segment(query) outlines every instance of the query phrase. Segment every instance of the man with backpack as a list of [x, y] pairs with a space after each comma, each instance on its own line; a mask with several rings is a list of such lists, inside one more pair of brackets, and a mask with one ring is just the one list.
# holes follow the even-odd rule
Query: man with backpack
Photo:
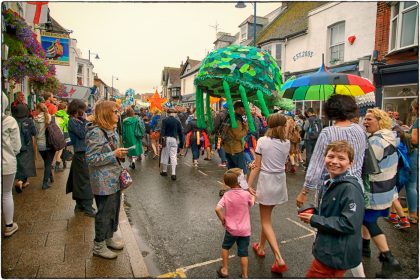
[[307, 118], [304, 124], [303, 128], [305, 132], [304, 139], [305, 143], [306, 155], [306, 162], [305, 167], [307, 168], [309, 165], [310, 160], [312, 156], [313, 150], [314, 148], [319, 135], [322, 129], [322, 125], [321, 120], [317, 117], [313, 108], [308, 108], [306, 112], [305, 113]]
[[[244, 119], [245, 112], [244, 105], [242, 101], [238, 101], [234, 104], [235, 120], [238, 128], [233, 128], [230, 126], [226, 126], [225, 132], [222, 133], [222, 144], [226, 154], [228, 169], [235, 168], [241, 168], [246, 175], [247, 169], [245, 160], [244, 149], [242, 138], [247, 135], [248, 129], [248, 123]], [[231, 120], [228, 118], [229, 124]]]

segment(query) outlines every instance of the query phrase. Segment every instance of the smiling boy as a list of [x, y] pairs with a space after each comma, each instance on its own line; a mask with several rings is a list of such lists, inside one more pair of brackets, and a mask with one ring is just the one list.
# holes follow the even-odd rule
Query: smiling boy
[[355, 267], [360, 264], [362, 257], [362, 246], [361, 229], [364, 212], [364, 201], [362, 188], [358, 182], [356, 177], [349, 175], [348, 170], [352, 164], [354, 156], [354, 151], [347, 141], [334, 141], [327, 146], [324, 162], [326, 168], [329, 174], [326, 179], [320, 191], [318, 207], [314, 214], [306, 213], [302, 213], [298, 214], [299, 218], [306, 223], [317, 229], [317, 235], [313, 247], [313, 254], [315, 258], [305, 276], [309, 278], [338, 278], [343, 277], [346, 270]]

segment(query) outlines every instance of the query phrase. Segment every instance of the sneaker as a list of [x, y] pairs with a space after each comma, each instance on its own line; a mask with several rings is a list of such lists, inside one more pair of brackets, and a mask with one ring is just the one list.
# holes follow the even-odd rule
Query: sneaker
[[403, 229], [408, 228], [410, 227], [410, 223], [407, 219], [407, 221], [399, 221], [396, 225], [395, 223], [394, 228], [399, 229]]
[[217, 166], [222, 167], [226, 167], [226, 163], [221, 163]]
[[398, 224], [399, 222], [399, 217], [397, 216], [393, 217], [387, 216], [389, 217], [384, 217], [385, 220], [393, 224]]
[[8, 237], [12, 235], [18, 230], [18, 226], [17, 223], [13, 222], [12, 226], [11, 227], [5, 226], [5, 230], [4, 235], [6, 237]]
[[160, 174], [162, 176], [167, 176], [167, 172], [165, 172], [161, 171]]
[[176, 180], [176, 175], [171, 175], [171, 179], [174, 180]]

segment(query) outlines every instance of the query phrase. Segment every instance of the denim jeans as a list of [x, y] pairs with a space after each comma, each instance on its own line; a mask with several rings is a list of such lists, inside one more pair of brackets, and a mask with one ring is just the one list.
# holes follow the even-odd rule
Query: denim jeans
[[44, 162], [44, 172], [43, 183], [44, 185], [47, 184], [49, 179], [52, 174], [52, 163], [54, 158], [55, 152], [54, 150], [46, 150], [44, 151], [39, 151]]
[[416, 147], [410, 155], [410, 173], [407, 184], [406, 185], [406, 191], [407, 201], [410, 214], [411, 213], [416, 212], [418, 207], [418, 150]]
[[222, 162], [223, 163], [227, 162], [226, 154], [223, 148], [224, 147], [220, 147], [220, 149], [218, 151], [219, 156]]
[[232, 154], [226, 153], [226, 156], [228, 169], [235, 168], [240, 168], [242, 169], [244, 174], [247, 174], [247, 169], [246, 165], [244, 152], [239, 152], [241, 153]]
[[200, 148], [202, 148], [198, 145], [197, 145], [196, 141], [191, 141], [191, 146], [192, 156], [193, 160], [197, 160], [199, 158], [200, 152]]

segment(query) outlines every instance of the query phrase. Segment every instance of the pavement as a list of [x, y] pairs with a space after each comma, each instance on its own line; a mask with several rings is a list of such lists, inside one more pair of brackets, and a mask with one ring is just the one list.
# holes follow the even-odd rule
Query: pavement
[[[116, 234], [120, 236], [125, 242], [125, 249], [117, 251], [118, 257], [113, 260], [107, 260], [93, 255], [94, 219], [83, 214], [74, 212], [75, 202], [70, 194], [65, 193], [66, 184], [70, 168], [70, 161], [65, 170], [60, 172], [55, 172], [55, 181], [49, 189], [41, 190], [43, 171], [43, 162], [38, 155], [37, 166], [37, 177], [30, 178], [30, 185], [19, 194], [13, 189], [14, 204], [15, 208], [14, 219], [19, 227], [18, 231], [10, 237], [1, 237], [1, 278], [149, 278], [150, 276], [123, 207], [121, 207], [119, 228]], [[4, 231], [4, 221], [2, 221], [2, 234]]]

